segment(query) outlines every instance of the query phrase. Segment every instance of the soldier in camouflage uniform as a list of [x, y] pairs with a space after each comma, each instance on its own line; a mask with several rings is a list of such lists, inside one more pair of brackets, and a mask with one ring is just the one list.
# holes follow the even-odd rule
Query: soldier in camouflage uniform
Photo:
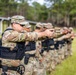
[[61, 28], [59, 32], [59, 35], [57, 35], [58, 37], [56, 41], [59, 41], [60, 43], [58, 48], [59, 50], [58, 49], [58, 54], [60, 62], [64, 59], [64, 55], [67, 55], [67, 39], [68, 39], [70, 35], [66, 34], [69, 32], [67, 32], [67, 28], [65, 27], [63, 28]]
[[[51, 71], [51, 67], [50, 69], [52, 63], [51, 58], [54, 58], [50, 56], [53, 54], [51, 52], [53, 51], [49, 49], [48, 51], [46, 50], [44, 50], [43, 54], [43, 58], [44, 60], [43, 61], [45, 65], [45, 67], [47, 71]], [[41, 41], [44, 41], [48, 39], [48, 40], [53, 38], [54, 31], [53, 27], [51, 23], [44, 23], [43, 26], [45, 29], [46, 30], [47, 29], [51, 29], [49, 30], [53, 33], [51, 37], [46, 38], [43, 40]], [[43, 48], [46, 49], [45, 45]], [[50, 46], [50, 48], [52, 47], [54, 46]], [[49, 42], [48, 41], [48, 43], [49, 43]]]
[[[41, 43], [42, 45], [41, 40], [42, 39], [40, 39], [36, 41], [36, 56], [39, 62], [37, 69], [35, 66], [34, 73], [33, 75], [46, 75], [46, 70], [44, 66], [44, 64], [42, 60], [42, 56], [40, 54], [42, 48]], [[35, 32], [42, 32], [43, 30], [43, 24], [41, 23], [37, 23], [36, 26]], [[37, 64], [37, 63], [36, 62], [36, 64]]]
[[[50, 60], [51, 60], [51, 67], [50, 67], [50, 71], [51, 71], [55, 69], [55, 67], [59, 63], [60, 60], [59, 60], [59, 47], [58, 48], [55, 47], [55, 45], [57, 41], [56, 41], [56, 37], [58, 37], [60, 35], [60, 28], [57, 28], [57, 29], [56, 28], [54, 29], [54, 34], [53, 37], [51, 39], [53, 39], [53, 41], [54, 43], [50, 46], [51, 50], [49, 51], [50, 55], [52, 56], [50, 57], [51, 59]], [[56, 30], [56, 33], [55, 30]], [[55, 39], [54, 39], [55, 38]]]
[[[62, 42], [62, 44], [59, 45], [59, 55], [60, 55], [60, 57], [59, 56], [60, 60], [64, 59], [64, 56], [68, 56], [68, 51], [67, 52], [68, 44], [67, 44], [68, 38], [70, 38], [70, 34], [68, 34], [68, 31], [67, 31], [68, 29], [65, 27], [61, 30], [61, 34], [62, 36], [57, 39], [57, 40]], [[63, 42], [64, 42], [64, 43]], [[61, 46], [60, 46], [61, 45]]]
[[55, 69], [54, 57], [56, 53], [55, 54], [54, 42], [54, 37], [53, 39], [54, 33], [53, 25], [51, 23], [47, 23], [47, 24], [46, 28], [51, 29], [53, 30], [51, 30], [53, 33], [53, 36], [52, 37], [49, 37], [51, 43], [52, 40], [52, 44], [48, 47], [50, 47], [50, 49], [48, 53], [48, 57], [47, 55], [49, 61], [48, 62], [48, 72], [50, 72]]
[[[63, 41], [63, 36], [65, 35], [62, 33], [62, 28], [59, 28], [59, 30], [58, 30], [59, 32], [57, 32], [57, 38], [56, 39], [58, 40], [56, 42], [60, 42], [58, 46], [58, 51], [57, 52], [58, 52], [58, 63], [61, 63], [62, 59], [64, 59], [64, 43], [63, 43], [64, 41]], [[59, 33], [59, 34], [58, 33]]]
[[[27, 40], [30, 41], [32, 40], [33, 41], [37, 40], [37, 39], [42, 37], [45, 36], [49, 36], [50, 33], [52, 33], [48, 30], [47, 30], [43, 32], [38, 33], [36, 32], [27, 32], [25, 31], [25, 27], [24, 27], [26, 23], [25, 20], [26, 19], [22, 16], [18, 15], [17, 16], [13, 16], [11, 19], [11, 24], [3, 34], [2, 41], [2, 45], [3, 47], [7, 47], [10, 48], [10, 51], [14, 51], [12, 50], [16, 47], [16, 43], [19, 42], [25, 41], [24, 42]], [[2, 60], [2, 65], [11, 66], [17, 66], [21, 64], [20, 60], [4, 59], [2, 57], [0, 60]], [[20, 74], [15, 71], [11, 71], [10, 69], [7, 73], [7, 75], [18, 75]], [[32, 74], [27, 74], [30, 75]]]
[[68, 39], [70, 39], [71, 35], [69, 32], [69, 29], [67, 27], [63, 27], [63, 32], [65, 35], [63, 37], [65, 41], [64, 50], [64, 57], [66, 58], [68, 55]]
[[73, 28], [71, 27], [69, 27], [69, 33], [71, 36], [68, 40], [67, 38], [68, 41], [67, 46], [68, 56], [71, 56], [72, 54], [72, 40], [74, 39], [74, 35]]
[[[25, 61], [26, 62], [24, 58], [23, 59], [21, 62], [22, 63], [25, 65], [25, 68], [26, 69], [24, 75], [32, 75], [34, 71], [34, 67], [36, 66], [36, 63], [37, 65], [35, 57], [31, 57], [28, 59], [28, 63], [26, 64], [23, 62]], [[24, 26], [26, 27], [24, 28], [26, 32], [31, 32], [31, 25], [28, 24]], [[34, 54], [35, 53], [35, 49], [34, 51], [29, 51], [29, 50], [24, 53], [26, 54]], [[25, 46], [29, 44], [29, 41], [26, 41]]]

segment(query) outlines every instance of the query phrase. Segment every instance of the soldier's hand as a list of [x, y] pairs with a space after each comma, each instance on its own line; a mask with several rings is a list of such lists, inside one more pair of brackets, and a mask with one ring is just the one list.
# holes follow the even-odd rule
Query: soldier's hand
[[54, 29], [48, 29], [45, 31], [45, 35], [48, 37], [52, 37], [54, 34]]
[[67, 39], [71, 37], [70, 33], [69, 35], [68, 33], [66, 36], [65, 34], [65, 39]]
[[45, 37], [49, 37], [53, 36], [54, 32], [53, 30], [49, 29], [48, 29], [43, 32], [38, 32], [38, 38]]
[[71, 35], [71, 39], [74, 39], [75, 38], [75, 34], [73, 32]]

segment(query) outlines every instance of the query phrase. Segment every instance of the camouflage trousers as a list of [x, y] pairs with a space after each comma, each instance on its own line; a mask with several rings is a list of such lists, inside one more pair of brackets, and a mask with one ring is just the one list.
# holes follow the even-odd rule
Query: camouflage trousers
[[30, 57], [28, 64], [24, 64], [24, 59], [20, 62], [23, 63], [25, 66], [25, 71], [24, 75], [46, 75], [45, 71], [43, 67], [42, 63], [40, 63], [39, 59], [34, 57]]
[[49, 52], [45, 51], [44, 50], [43, 56], [43, 60], [44, 66], [47, 72], [48, 71], [49, 71], [51, 65]]
[[46, 70], [44, 65], [45, 65], [43, 61], [44, 60], [39, 60], [43, 58], [42, 57], [40, 54], [39, 58], [36, 58], [36, 63], [33, 65], [35, 65], [34, 69], [34, 73], [31, 75], [46, 75]]
[[60, 62], [64, 59], [64, 52], [65, 48], [63, 44], [62, 46], [60, 46], [58, 51], [58, 55]]
[[[18, 72], [10, 70], [9, 70], [5, 73], [8, 75], [20, 75]], [[0, 75], [3, 73], [1, 68], [0, 71]]]
[[21, 64], [24, 64], [25, 68], [25, 70], [24, 75], [32, 75], [34, 70], [34, 62], [35, 62], [34, 58], [30, 57], [29, 61], [27, 65], [25, 64], [24, 63], [24, 58], [22, 59]]
[[69, 43], [68, 42], [67, 47], [68, 56], [71, 56], [73, 54], [72, 51], [72, 45], [73, 44]]
[[67, 43], [65, 43], [64, 48], [64, 57], [66, 58], [68, 55], [67, 47]]
[[[9, 67], [12, 67], [12, 62], [10, 61], [14, 61], [9, 59], [4, 59], [0, 58], [1, 62], [2, 61], [1, 65]], [[8, 70], [8, 68], [6, 74], [9, 75], [21, 75], [16, 71], [12, 70]], [[0, 75], [4, 72], [3, 71], [1, 67], [0, 70]], [[15, 59], [15, 61], [16, 61], [16, 60]], [[18, 61], [17, 60], [17, 62], [18, 62]]]
[[46, 75], [46, 69], [44, 68], [44, 64], [41, 62], [39, 62], [39, 66], [36, 71], [35, 69], [34, 72], [32, 75]]
[[55, 69], [56, 64], [55, 60], [55, 56], [53, 55], [55, 55], [55, 51], [53, 50], [49, 50], [49, 52], [45, 51], [44, 51], [43, 55], [44, 61], [43, 61], [45, 65], [46, 71], [50, 72]]
[[49, 52], [51, 64], [50, 70], [54, 70], [56, 66], [55, 55], [55, 50], [50, 50]]

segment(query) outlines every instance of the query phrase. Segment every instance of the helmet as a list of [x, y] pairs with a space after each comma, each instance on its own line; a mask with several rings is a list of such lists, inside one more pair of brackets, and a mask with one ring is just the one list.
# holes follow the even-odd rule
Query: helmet
[[73, 27], [69, 27], [69, 30], [73, 31]]
[[52, 27], [54, 26], [50, 23], [44, 23], [43, 26], [48, 29], [54, 28]]
[[23, 25], [27, 24], [25, 22], [25, 18], [23, 16], [19, 15], [14, 15], [16, 16], [12, 16], [11, 19], [11, 23], [18, 23], [22, 25]]
[[42, 23], [38, 22], [36, 25], [36, 27], [42, 28], [43, 27]]
[[27, 28], [31, 27], [32, 26], [28, 23], [30, 22], [25, 21], [25, 18], [23, 16], [19, 15], [14, 15], [16, 16], [12, 16], [11, 19], [11, 23], [17, 23], [21, 25], [26, 27]]

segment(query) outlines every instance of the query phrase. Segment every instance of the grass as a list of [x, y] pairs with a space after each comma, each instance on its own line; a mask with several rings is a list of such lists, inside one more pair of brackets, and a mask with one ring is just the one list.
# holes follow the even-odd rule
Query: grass
[[74, 27], [74, 32], [76, 32], [76, 27]]
[[[76, 75], [76, 37], [73, 41], [72, 45], [73, 55], [74, 56], [69, 57], [66, 59], [60, 64], [56, 67], [55, 71], [54, 71], [49, 75]], [[76, 33], [76, 29], [74, 29], [75, 31]]]

